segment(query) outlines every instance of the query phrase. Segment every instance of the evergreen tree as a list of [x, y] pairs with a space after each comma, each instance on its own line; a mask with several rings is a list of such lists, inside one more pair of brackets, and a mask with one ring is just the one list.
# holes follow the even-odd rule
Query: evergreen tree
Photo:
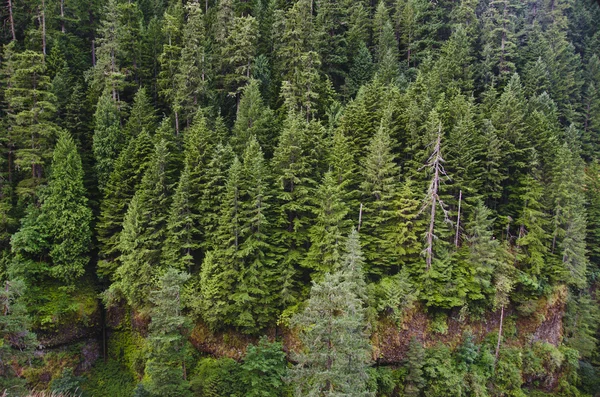
[[[319, 186], [313, 194], [315, 220], [309, 231], [309, 235], [311, 244], [304, 261], [304, 266], [314, 270], [319, 276], [332, 271], [338, 266], [342, 256], [344, 245], [344, 236], [351, 223], [346, 218], [349, 211], [344, 200], [343, 187], [336, 179], [332, 172], [327, 172]], [[314, 280], [320, 277], [313, 277]]]
[[25, 283], [21, 279], [5, 280], [0, 293], [0, 308], [3, 312], [0, 316], [0, 334], [5, 342], [0, 347], [1, 368], [0, 389], [9, 390], [16, 395], [24, 392], [25, 380], [17, 376], [16, 369], [30, 364], [38, 344], [36, 336], [31, 330], [31, 321], [27, 312], [23, 296], [26, 291]]
[[153, 134], [157, 127], [158, 122], [155, 110], [148, 96], [146, 89], [143, 87], [138, 89], [134, 99], [131, 111], [127, 122], [124, 127], [126, 139], [128, 140], [136, 136], [144, 130], [151, 134]]
[[67, 132], [61, 132], [53, 156], [52, 170], [48, 187], [44, 192], [39, 210], [31, 208], [20, 229], [11, 239], [11, 244], [14, 255], [13, 271], [15, 275], [23, 275], [26, 282], [31, 283], [49, 277], [56, 279], [65, 284], [72, 285], [84, 274], [88, 263], [92, 235], [91, 228], [92, 213], [87, 204], [86, 193], [83, 184], [83, 172], [80, 158], [73, 140]]
[[284, 381], [287, 371], [285, 352], [282, 350], [283, 346], [280, 342], [269, 342], [267, 338], [263, 336], [256, 345], [250, 345], [247, 350], [241, 369], [242, 373], [241, 377], [246, 389], [246, 395], [250, 397], [276, 397], [284, 395]]
[[354, 56], [353, 61], [346, 79], [346, 88], [348, 97], [354, 97], [360, 88], [362, 86], [370, 81], [373, 73], [373, 62], [372, 57], [365, 43], [361, 42], [357, 54]]
[[242, 89], [250, 79], [251, 75], [251, 65], [256, 53], [256, 48], [258, 37], [258, 23], [254, 17], [250, 16], [234, 18], [232, 28], [227, 37], [225, 45], [222, 48], [222, 55], [223, 61], [227, 67], [227, 71], [224, 77], [224, 85], [229, 95], [238, 98], [239, 105], [239, 95]]
[[185, 337], [190, 325], [182, 312], [183, 304], [181, 300], [181, 293], [184, 283], [189, 279], [189, 275], [170, 268], [158, 279], [158, 289], [151, 292], [150, 299], [154, 306], [151, 311], [151, 322], [149, 328], [150, 357], [146, 363], [145, 372], [145, 387], [151, 396], [180, 397], [192, 395], [186, 378], [185, 363], [187, 342]]
[[147, 130], [143, 129], [136, 137], [130, 140], [128, 145], [120, 154], [115, 164], [115, 168], [111, 174], [105, 192], [105, 198], [101, 201], [100, 216], [96, 228], [100, 245], [98, 268], [98, 274], [105, 277], [113, 274], [118, 264], [116, 260], [119, 255], [118, 247], [124, 219], [128, 206], [138, 187], [149, 164], [154, 149], [151, 138]]
[[388, 272], [391, 267], [398, 265], [398, 257], [388, 250], [386, 240], [394, 226], [394, 204], [397, 197], [399, 185], [399, 170], [392, 152], [394, 144], [389, 135], [387, 124], [390, 120], [382, 119], [379, 130], [372, 139], [368, 148], [368, 153], [363, 162], [361, 190], [364, 202], [362, 222], [359, 226], [365, 237], [365, 253], [369, 266], [367, 270], [370, 274], [380, 275]]
[[258, 81], [253, 79], [244, 87], [242, 96], [240, 100], [235, 123], [232, 130], [232, 137], [231, 144], [235, 147], [237, 153], [241, 155], [250, 141], [252, 136], [256, 138], [268, 157], [272, 155], [276, 138], [277, 126], [275, 122], [275, 118], [274, 113], [264, 102], [261, 95]]
[[[163, 19], [162, 33], [166, 41], [163, 45], [162, 52], [159, 57], [159, 62], [161, 67], [158, 76], [159, 95], [166, 101], [167, 105], [173, 107], [175, 104], [175, 99], [177, 92], [177, 85], [176, 77], [179, 67], [181, 52], [181, 47], [183, 20], [184, 16], [183, 7], [180, 2], [173, 2], [165, 12]], [[176, 134], [180, 133], [180, 121], [178, 108], [174, 108]]]
[[187, 20], [183, 28], [183, 46], [181, 50], [181, 58], [178, 71], [175, 77], [176, 85], [176, 91], [174, 101], [174, 110], [182, 114], [181, 119], [185, 120], [186, 126], [190, 125], [193, 117], [200, 106], [202, 99], [206, 97], [208, 88], [209, 74], [209, 61], [206, 46], [205, 29], [202, 10], [198, 2], [191, 2], [186, 6], [187, 16]]
[[272, 320], [276, 310], [275, 304], [277, 297], [273, 292], [273, 279], [276, 277], [273, 258], [273, 248], [268, 238], [272, 222], [270, 218], [270, 208], [271, 188], [269, 184], [270, 179], [262, 151], [256, 139], [252, 138], [244, 154], [241, 173], [242, 177], [240, 185], [243, 200], [240, 207], [241, 227], [239, 251], [238, 255], [242, 262], [237, 279], [236, 291], [232, 297], [235, 305], [236, 317], [235, 325], [247, 332], [255, 332], [263, 328]]
[[358, 234], [355, 230], [348, 238], [346, 255], [333, 273], [327, 273], [323, 281], [313, 284], [306, 309], [292, 318], [292, 325], [300, 329], [300, 339], [304, 348], [303, 352], [295, 355], [297, 363], [290, 372], [290, 376], [293, 381], [298, 395], [320, 395], [331, 396], [341, 394], [349, 394], [359, 396], [373, 395], [367, 388], [368, 373], [367, 369], [371, 360], [369, 342], [365, 327], [365, 311], [362, 300], [366, 292], [361, 266], [363, 261], [358, 238]]
[[28, 50], [18, 53], [14, 52], [14, 41], [5, 48], [4, 53], [5, 59], [3, 67], [3, 72], [7, 79], [4, 95], [5, 106], [4, 110], [8, 116], [8, 130], [4, 140], [8, 149], [8, 171], [9, 175], [15, 170], [30, 170], [29, 177], [25, 177], [21, 180], [16, 192], [23, 197], [33, 196], [44, 175], [44, 167], [51, 156], [51, 147], [58, 134], [58, 129], [53, 120], [56, 109], [55, 103], [56, 99], [51, 90], [51, 81], [47, 73], [43, 54]]
[[[295, 281], [294, 274], [298, 271], [299, 265], [304, 258], [308, 245], [308, 229], [312, 219], [311, 205], [310, 201], [315, 187], [314, 174], [315, 176], [314, 163], [311, 159], [310, 142], [308, 137], [307, 124], [297, 115], [291, 112], [287, 118], [271, 163], [274, 174], [276, 186], [275, 194], [277, 206], [276, 229], [273, 234], [273, 242], [277, 245], [281, 255], [280, 266], [283, 270], [283, 280], [284, 290], [291, 288]], [[293, 299], [287, 292], [284, 300]]]
[[161, 249], [166, 238], [168, 211], [171, 200], [171, 188], [173, 181], [173, 165], [166, 141], [163, 140], [157, 144], [151, 161], [145, 173], [139, 188], [136, 192], [129, 205], [123, 223], [123, 229], [120, 236], [119, 249], [121, 253], [119, 260], [120, 264], [114, 276], [115, 280], [111, 285], [107, 297], [122, 295], [131, 306], [138, 308], [142, 308], [146, 305], [149, 292], [153, 287], [154, 279], [160, 269]]
[[120, 119], [119, 110], [115, 101], [111, 97], [110, 91], [106, 91], [99, 99], [94, 117], [95, 121], [95, 126], [93, 140], [93, 150], [96, 163], [96, 171], [100, 190], [103, 191], [106, 186], [120, 152], [127, 144], [127, 138], [120, 129]]
[[410, 341], [406, 359], [408, 370], [404, 392], [407, 397], [419, 396], [424, 388], [426, 383], [423, 372], [424, 361], [425, 357], [425, 351], [422, 344], [413, 336]]
[[522, 282], [524, 288], [529, 291], [535, 293], [541, 290], [543, 284], [551, 274], [550, 269], [550, 264], [547, 262], [549, 250], [549, 236], [546, 230], [549, 223], [541, 201], [543, 193], [543, 189], [539, 177], [539, 171], [536, 176], [535, 167], [533, 172], [526, 175], [524, 180], [521, 185], [522, 189], [520, 197], [524, 205], [519, 217], [516, 220], [518, 228], [518, 235], [515, 243], [519, 251], [517, 258], [521, 264], [522, 270], [525, 276]]
[[104, 92], [108, 93], [112, 100], [116, 102], [120, 100], [120, 92], [123, 88], [125, 77], [120, 65], [120, 58], [122, 47], [120, 40], [120, 36], [123, 30], [119, 16], [119, 7], [116, 0], [109, 0], [104, 9], [104, 17], [98, 30], [97, 48], [95, 50], [96, 57], [94, 66], [88, 75], [88, 80], [95, 94], [99, 95]]

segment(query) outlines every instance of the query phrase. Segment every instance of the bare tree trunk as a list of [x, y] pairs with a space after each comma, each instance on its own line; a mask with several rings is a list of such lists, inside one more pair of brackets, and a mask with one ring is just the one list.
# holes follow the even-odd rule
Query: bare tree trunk
[[45, 58], [46, 55], [46, 33], [45, 12], [45, 0], [42, 0], [41, 20], [42, 30], [42, 51]]
[[459, 197], [458, 212], [456, 229], [455, 240], [455, 247], [458, 248], [459, 236], [460, 223], [461, 211], [462, 191], [461, 189], [459, 192]]
[[495, 354], [495, 361], [497, 362], [499, 354], [500, 346], [501, 342], [503, 325], [504, 309], [504, 305], [502, 305], [501, 308], [500, 322], [499, 327], [497, 344]]
[[91, 42], [92, 58], [92, 66], [96, 66], [95, 46], [95, 41], [93, 38]]
[[11, 31], [12, 39], [14, 41], [16, 40], [16, 36], [15, 31], [13, 13], [12, 0], [8, 0], [9, 19], [10, 23], [10, 27]]
[[64, 7], [64, 0], [61, 0], [60, 5], [61, 26], [61, 29], [62, 33], [65, 33], [65, 26]]
[[176, 134], [179, 135], [179, 115], [178, 111], [176, 111], [174, 112], [175, 118]]
[[362, 223], [362, 219], [363, 205], [364, 204], [360, 203], [359, 214], [358, 224], [357, 231], [360, 231], [361, 225]]

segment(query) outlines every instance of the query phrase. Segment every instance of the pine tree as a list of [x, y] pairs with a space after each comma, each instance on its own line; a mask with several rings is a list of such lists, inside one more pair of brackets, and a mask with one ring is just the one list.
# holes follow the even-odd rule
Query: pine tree
[[276, 138], [277, 128], [274, 113], [264, 102], [260, 92], [259, 81], [252, 79], [248, 83], [244, 88], [239, 104], [236, 120], [232, 130], [232, 135], [231, 144], [235, 148], [237, 153], [241, 155], [250, 141], [253, 135], [258, 141], [268, 157], [272, 155]]
[[494, 291], [494, 287], [492, 283], [492, 278], [502, 259], [500, 252], [500, 241], [494, 238], [492, 230], [493, 224], [495, 220], [491, 217], [491, 211], [480, 202], [473, 209], [473, 213], [470, 221], [466, 223], [466, 241], [469, 250], [468, 255], [468, 260], [476, 285], [475, 290], [471, 291], [469, 298], [471, 300], [483, 299], [491, 296]]
[[230, 325], [234, 322], [232, 308], [231, 295], [234, 291], [235, 281], [241, 265], [238, 252], [239, 251], [242, 228], [241, 211], [241, 194], [242, 164], [236, 156], [229, 169], [224, 194], [222, 198], [219, 212], [218, 227], [214, 234], [214, 250], [207, 252], [202, 265], [200, 284], [200, 311], [203, 319], [212, 329], [217, 329], [226, 324]]
[[93, 142], [93, 150], [96, 163], [96, 171], [100, 190], [103, 191], [107, 184], [110, 176], [114, 168], [114, 164], [123, 148], [127, 145], [127, 138], [120, 129], [120, 119], [119, 110], [116, 103], [111, 97], [110, 91], [106, 91], [99, 99], [94, 117], [95, 123]]
[[233, 21], [233, 26], [228, 35], [225, 44], [222, 48], [222, 59], [228, 69], [224, 77], [224, 87], [230, 96], [235, 96], [239, 105], [239, 95], [242, 88], [249, 82], [251, 75], [251, 65], [256, 53], [256, 49], [258, 38], [258, 23], [254, 17], [250, 16], [236, 17]]
[[181, 58], [178, 71], [175, 77], [177, 87], [174, 100], [174, 109], [181, 114], [181, 119], [186, 121], [186, 126], [190, 125], [194, 116], [202, 101], [207, 95], [209, 76], [209, 55], [206, 50], [205, 30], [202, 10], [198, 2], [191, 2], [186, 5], [187, 16], [187, 20], [183, 28], [183, 46], [181, 52]]
[[163, 140], [157, 144], [151, 161], [145, 173], [139, 188], [129, 204], [123, 223], [123, 229], [120, 236], [119, 249], [121, 253], [119, 260], [120, 264], [114, 276], [115, 280], [111, 285], [108, 294], [120, 294], [126, 299], [127, 303], [136, 308], [143, 308], [147, 303], [148, 295], [153, 286], [154, 279], [160, 269], [161, 250], [166, 237], [168, 211], [171, 201], [170, 192], [173, 181], [173, 165], [166, 141]]
[[206, 182], [200, 200], [199, 213], [202, 214], [200, 221], [201, 228], [204, 232], [205, 239], [201, 244], [205, 251], [214, 246], [220, 219], [220, 206], [226, 191], [227, 179], [228, 172], [233, 162], [234, 154], [230, 146], [225, 146], [221, 144], [217, 144], [211, 157], [206, 167], [205, 176]]
[[[550, 237], [546, 230], [549, 223], [541, 201], [543, 193], [543, 188], [539, 179], [539, 173], [534, 167], [532, 172], [524, 176], [521, 186], [520, 198], [524, 205], [520, 215], [516, 220], [518, 228], [518, 235], [515, 243], [519, 251], [517, 258], [526, 277], [523, 278], [522, 284], [526, 291], [535, 293], [541, 290], [542, 285], [551, 274], [548, 259]], [[532, 166], [536, 167], [535, 158]]]
[[515, 71], [515, 67], [517, 31], [516, 30], [517, 23], [516, 19], [519, 5], [513, 0], [493, 0], [489, 4], [484, 21], [484, 30], [485, 44], [488, 45], [490, 50], [493, 55], [493, 62], [494, 68], [501, 82], [507, 81]]
[[310, 246], [303, 264], [307, 268], [314, 270], [318, 276], [312, 279], [318, 279], [326, 273], [332, 272], [338, 265], [342, 257], [344, 245], [344, 237], [351, 223], [347, 219], [348, 209], [344, 199], [343, 186], [337, 182], [335, 175], [331, 172], [326, 172], [321, 183], [314, 193], [314, 207], [315, 221], [309, 230]]
[[195, 259], [198, 255], [200, 248], [200, 231], [198, 227], [200, 215], [196, 213], [197, 197], [196, 190], [190, 180], [190, 171], [187, 164], [181, 174], [177, 187], [173, 196], [173, 200], [167, 225], [167, 235], [163, 249], [163, 261], [180, 270], [191, 270], [196, 262]]
[[562, 251], [562, 262], [568, 274], [568, 282], [582, 289], [586, 283], [586, 273], [587, 263], [585, 242], [586, 232], [585, 199], [582, 188], [584, 184], [584, 163], [580, 157], [579, 138], [575, 128], [572, 124], [567, 132], [567, 141], [557, 151], [554, 163], [554, 179], [551, 185], [551, 195], [554, 202], [553, 221], [554, 229], [552, 247], [551, 252]]
[[394, 227], [394, 203], [397, 198], [399, 183], [399, 168], [394, 161], [395, 157], [392, 151], [394, 144], [389, 135], [388, 128], [389, 119], [382, 118], [380, 127], [368, 146], [368, 153], [362, 163], [362, 177], [361, 190], [364, 206], [362, 217], [362, 223], [359, 227], [364, 236], [365, 246], [365, 254], [369, 266], [367, 270], [370, 274], [380, 275], [388, 272], [392, 266], [398, 266], [398, 258], [391, 255], [386, 249], [386, 238], [390, 233], [390, 229]]
[[3, 376], [0, 381], [0, 387], [4, 390], [10, 390], [16, 394], [24, 393], [25, 379], [18, 377], [15, 370], [30, 364], [38, 344], [36, 336], [31, 330], [31, 322], [25, 305], [23, 301], [23, 296], [26, 291], [25, 283], [21, 279], [5, 280], [0, 293], [0, 308], [3, 312], [0, 316], [0, 334], [5, 342], [0, 347], [0, 353], [1, 363], [0, 370]]
[[330, 0], [320, 0], [316, 2], [316, 14], [315, 23], [317, 47], [322, 64], [322, 69], [331, 79], [335, 87], [339, 87], [346, 74], [345, 66], [348, 57], [347, 48], [346, 31], [348, 23], [348, 8], [341, 2]]
[[410, 341], [406, 359], [407, 363], [408, 371], [406, 378], [406, 383], [404, 391], [407, 397], [415, 397], [420, 395], [422, 390], [425, 388], [426, 382], [423, 371], [425, 356], [425, 351], [422, 344], [413, 336]]
[[98, 95], [104, 92], [110, 93], [111, 99], [115, 102], [120, 101], [120, 92], [123, 88], [125, 77], [120, 65], [120, 58], [122, 46], [120, 42], [120, 35], [122, 32], [122, 26], [119, 19], [119, 7], [116, 0], [109, 0], [104, 9], [104, 17], [98, 30], [98, 34], [97, 47], [95, 51], [96, 58], [94, 67], [87, 76], [93, 91]]
[[66, 282], [73, 281], [83, 275], [89, 259], [87, 255], [90, 249], [91, 239], [92, 234], [91, 229], [92, 213], [88, 206], [88, 202], [83, 184], [83, 171], [81, 161], [75, 143], [68, 133], [61, 132], [54, 151], [50, 179], [41, 208], [40, 223], [44, 224], [51, 238], [49, 256], [52, 262], [50, 272], [51, 276]]
[[56, 109], [55, 103], [56, 99], [51, 90], [51, 82], [46, 70], [43, 54], [29, 50], [19, 53], [14, 52], [14, 42], [7, 46], [4, 51], [5, 59], [3, 67], [3, 72], [7, 78], [6, 87], [4, 94], [5, 110], [8, 116], [8, 132], [6, 139], [9, 150], [8, 166], [9, 174], [13, 172], [13, 168], [24, 170], [30, 170], [30, 177], [24, 177], [19, 184], [16, 192], [22, 197], [33, 196], [44, 175], [44, 167], [51, 156], [51, 146], [58, 134], [58, 129], [53, 120]]
[[188, 320], [182, 312], [183, 304], [181, 300], [181, 292], [185, 282], [189, 279], [189, 275], [174, 269], [170, 268], [158, 279], [158, 289], [151, 292], [150, 299], [154, 306], [151, 311], [151, 322], [149, 328], [150, 355], [145, 368], [145, 388], [149, 391], [151, 396], [182, 397], [192, 395], [186, 377], [185, 363], [187, 342], [186, 335], [189, 329]]
[[298, 395], [318, 395], [331, 396], [341, 394], [349, 394], [357, 396], [372, 396], [367, 387], [368, 374], [367, 369], [371, 360], [369, 340], [366, 333], [365, 312], [362, 300], [366, 293], [361, 265], [363, 261], [358, 238], [358, 234], [355, 230], [348, 238], [346, 255], [333, 273], [326, 274], [323, 281], [313, 284], [305, 310], [292, 318], [291, 324], [300, 329], [300, 339], [304, 347], [303, 352], [293, 355], [298, 364], [290, 370], [290, 376], [293, 381]]
[[98, 269], [98, 274], [104, 277], [112, 275], [118, 265], [117, 260], [119, 253], [118, 249], [123, 222], [128, 206], [136, 191], [150, 162], [154, 148], [149, 133], [144, 129], [134, 138], [130, 140], [128, 146], [120, 153], [119, 157], [115, 163], [115, 167], [109, 178], [105, 192], [105, 198], [101, 201], [100, 216], [96, 227], [100, 246]]
[[32, 206], [22, 223], [21, 229], [10, 239], [14, 258], [12, 271], [17, 277], [22, 275], [27, 283], [50, 277], [72, 286], [85, 272], [89, 259], [87, 255], [90, 249], [92, 235], [90, 225], [93, 216], [87, 205], [86, 193], [83, 184], [83, 172], [80, 159], [74, 142], [67, 132], [61, 132], [54, 153], [50, 180], [42, 198], [39, 210]]
[[357, 53], [353, 58], [352, 64], [347, 76], [345, 85], [348, 97], [354, 97], [360, 88], [360, 87], [369, 82], [373, 74], [373, 62], [372, 57], [365, 43], [361, 42]]
[[262, 151], [256, 139], [252, 138], [244, 153], [241, 173], [242, 177], [240, 185], [242, 201], [240, 210], [241, 227], [239, 251], [239, 256], [242, 262], [237, 279], [236, 291], [232, 296], [236, 313], [235, 325], [250, 333], [255, 332], [266, 327], [273, 318], [276, 311], [275, 303], [277, 299], [277, 295], [273, 293], [273, 280], [276, 276], [273, 257], [273, 248], [268, 238], [272, 222], [270, 218], [270, 208], [271, 188], [269, 184], [270, 179]]
[[[175, 99], [177, 92], [177, 85], [176, 77], [179, 67], [181, 53], [183, 20], [184, 16], [183, 7], [180, 2], [173, 2], [165, 12], [163, 19], [162, 33], [166, 41], [163, 45], [162, 52], [159, 57], [159, 61], [161, 68], [157, 79], [160, 95], [166, 102], [168, 106], [173, 107], [175, 104]], [[178, 109], [174, 108], [175, 124], [176, 133], [179, 134], [181, 126]]]
[[275, 227], [272, 239], [281, 253], [281, 259], [279, 265], [283, 270], [284, 276], [284, 289], [289, 289], [295, 282], [294, 278], [305, 255], [308, 245], [308, 229], [312, 220], [311, 199], [315, 186], [315, 176], [314, 163], [311, 159], [310, 143], [306, 124], [298, 114], [290, 113], [287, 118], [271, 163], [271, 167], [274, 171], [275, 187], [275, 196], [277, 205]]
[[145, 88], [141, 86], [138, 90], [135, 96], [129, 117], [124, 127], [126, 138], [128, 140], [136, 136], [141, 132], [145, 130], [150, 134], [153, 134], [157, 127], [158, 122], [155, 109], [151, 103]]

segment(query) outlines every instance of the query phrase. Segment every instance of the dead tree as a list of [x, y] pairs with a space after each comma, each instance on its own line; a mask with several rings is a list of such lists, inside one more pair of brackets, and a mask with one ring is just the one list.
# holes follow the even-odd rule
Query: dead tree
[[426, 233], [426, 246], [425, 250], [426, 260], [426, 271], [430, 269], [433, 257], [433, 244], [436, 237], [434, 233], [436, 210], [438, 204], [444, 215], [445, 222], [450, 222], [449, 214], [444, 203], [439, 196], [439, 191], [440, 183], [443, 177], [449, 178], [443, 166], [444, 160], [441, 153], [441, 147], [442, 129], [440, 124], [438, 130], [436, 139], [434, 143], [433, 150], [426, 164], [423, 168], [428, 168], [432, 174], [432, 178], [425, 198], [420, 213], [430, 207], [430, 222], [429, 227]]

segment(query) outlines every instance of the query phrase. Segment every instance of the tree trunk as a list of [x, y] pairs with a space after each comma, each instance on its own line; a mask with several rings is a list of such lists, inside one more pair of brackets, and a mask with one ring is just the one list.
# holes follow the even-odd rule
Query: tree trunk
[[497, 362], [499, 354], [500, 347], [502, 335], [503, 322], [504, 310], [504, 305], [502, 305], [501, 308], [500, 322], [499, 327], [497, 344], [495, 354], [495, 362]]
[[459, 197], [458, 212], [456, 229], [455, 240], [455, 247], [458, 248], [459, 236], [460, 223], [461, 211], [462, 191], [461, 189], [459, 192]]
[[13, 42], [14, 41], [16, 40], [16, 36], [15, 31], [13, 13], [12, 0], [8, 0], [8, 4], [9, 18], [11, 33]]
[[61, 26], [61, 32], [64, 33], [65, 33], [65, 27], [64, 8], [64, 0], [61, 0], [60, 5]]
[[46, 55], [46, 33], [45, 12], [45, 0], [42, 0], [41, 20], [42, 30], [42, 51], [45, 58]]

